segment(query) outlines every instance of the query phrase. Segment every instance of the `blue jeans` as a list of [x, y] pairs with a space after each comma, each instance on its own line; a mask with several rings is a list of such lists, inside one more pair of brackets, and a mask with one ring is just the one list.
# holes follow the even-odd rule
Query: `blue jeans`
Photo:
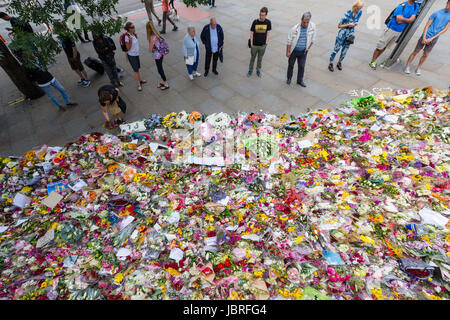
[[56, 88], [61, 94], [67, 105], [68, 103], [69, 105], [70, 101], [64, 88], [59, 82], [56, 78], [55, 81], [51, 83], [51, 84], [41, 88], [47, 95], [50, 99], [52, 101], [59, 107], [61, 107], [62, 106], [54, 96], [51, 90], [50, 86], [52, 86]]
[[195, 71], [197, 71], [198, 64], [198, 60], [192, 65], [186, 65], [189, 75], [190, 75]]

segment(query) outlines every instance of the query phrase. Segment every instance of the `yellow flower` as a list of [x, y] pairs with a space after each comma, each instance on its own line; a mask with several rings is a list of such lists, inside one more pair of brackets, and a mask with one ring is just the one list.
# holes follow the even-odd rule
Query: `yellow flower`
[[214, 220], [214, 216], [212, 214], [208, 214], [205, 218], [206, 221], [213, 222]]
[[205, 228], [209, 231], [213, 231], [216, 229], [212, 226], [210, 225]]
[[262, 277], [263, 273], [262, 271], [254, 271], [254, 276], [259, 278]]
[[165, 271], [169, 272], [170, 275], [175, 276], [180, 275], [180, 272], [179, 272], [175, 269], [171, 267], [170, 267]]
[[33, 188], [28, 186], [24, 187], [23, 187], [21, 191], [21, 192], [26, 193], [31, 192], [29, 191], [33, 190]]
[[450, 243], [450, 234], [448, 234], [445, 239], [446, 239], [446, 242], [449, 243]]
[[114, 282], [117, 284], [119, 284], [123, 281], [124, 277], [122, 273], [118, 273], [114, 278]]
[[47, 282], [45, 281], [41, 284], [40, 288], [44, 288], [47, 287]]
[[291, 226], [287, 228], [287, 231], [290, 232], [294, 231], [296, 228], [296, 226]]
[[298, 245], [301, 241], [302, 243], [302, 241], [304, 237], [305, 236], [299, 236], [296, 238], [296, 242]]

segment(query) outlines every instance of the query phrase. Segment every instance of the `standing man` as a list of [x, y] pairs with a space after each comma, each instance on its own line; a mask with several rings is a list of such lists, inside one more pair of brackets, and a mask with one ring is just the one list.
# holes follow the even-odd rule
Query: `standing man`
[[211, 58], [212, 56], [213, 63], [212, 72], [216, 75], [218, 75], [217, 68], [217, 64], [219, 57], [220, 52], [223, 48], [224, 39], [224, 35], [222, 27], [218, 23], [217, 25], [216, 18], [212, 17], [209, 24], [204, 27], [201, 33], [201, 40], [204, 45], [206, 50], [205, 61], [205, 71], [204, 76], [206, 77], [208, 74], [211, 62]]
[[177, 31], [178, 29], [178, 28], [172, 20], [170, 19], [169, 14], [169, 6], [168, 1], [170, 0], [162, 0], [163, 19], [163, 28], [160, 32], [160, 34], [165, 34], [166, 32], [166, 22], [167, 20], [174, 26], [172, 30], [173, 31]]
[[268, 8], [264, 7], [260, 9], [259, 19], [254, 20], [251, 27], [250, 39], [251, 55], [248, 74], [247, 75], [248, 77], [252, 76], [254, 64], [256, 56], [258, 56], [257, 61], [257, 76], [261, 78], [261, 73], [262, 59], [264, 55], [269, 39], [271, 27], [271, 21], [268, 19], [266, 19], [268, 12]]
[[216, 7], [215, 4], [215, 0], [209, 0], [209, 4], [210, 8], [215, 7]]
[[316, 32], [316, 27], [314, 23], [310, 21], [311, 19], [311, 12], [307, 12], [302, 15], [301, 23], [294, 26], [291, 30], [288, 36], [286, 51], [286, 56], [288, 59], [287, 84], [290, 85], [293, 73], [293, 70], [296, 59], [298, 64], [297, 83], [303, 87], [307, 87], [306, 86], [303, 80], [306, 60], [308, 52], [315, 40]]
[[78, 51], [74, 41], [68, 36], [61, 38], [60, 42], [67, 57], [72, 70], [74, 70], [80, 78], [77, 84], [84, 87], [89, 87], [91, 83], [88, 78], [87, 73], [81, 61], [81, 57]]
[[17, 17], [12, 17], [7, 14], [4, 12], [0, 12], [0, 18], [6, 21], [9, 21], [11, 25], [11, 28], [7, 27], [6, 30], [10, 32], [8, 33], [11, 34], [17, 31], [20, 31], [28, 33], [33, 33], [33, 30], [30, 24], [21, 22], [19, 20]]
[[116, 64], [115, 57], [115, 53], [116, 47], [114, 41], [109, 37], [105, 35], [99, 35], [93, 34], [93, 44], [94, 48], [98, 55], [109, 78], [112, 85], [116, 87], [124, 85], [119, 79], [119, 73], [120, 71]]
[[413, 0], [409, 0], [401, 4], [395, 9], [392, 18], [388, 21], [387, 26], [379, 39], [375, 50], [373, 54], [372, 60], [368, 66], [374, 70], [378, 67], [376, 61], [380, 55], [384, 52], [387, 47], [396, 42], [398, 38], [404, 30], [408, 24], [412, 23], [416, 18], [417, 13], [420, 5]]
[[419, 64], [416, 70], [416, 75], [421, 76], [421, 68], [423, 64], [432, 50], [441, 35], [447, 31], [450, 25], [450, 0], [447, 0], [446, 8], [435, 12], [431, 15], [426, 25], [423, 33], [419, 39], [414, 52], [410, 56], [406, 64], [405, 73], [410, 74], [410, 65], [418, 53], [423, 49], [424, 49], [423, 55], [420, 59]]
[[64, 88], [55, 77], [46, 70], [41, 70], [37, 65], [32, 68], [24, 67], [30, 80], [37, 82], [38, 86], [44, 91], [53, 103], [57, 106], [60, 111], [66, 111], [66, 108], [62, 106], [60, 102], [56, 99], [51, 90], [51, 86], [58, 90], [62, 96], [67, 106], [71, 107], [77, 105], [77, 103], [70, 100]]

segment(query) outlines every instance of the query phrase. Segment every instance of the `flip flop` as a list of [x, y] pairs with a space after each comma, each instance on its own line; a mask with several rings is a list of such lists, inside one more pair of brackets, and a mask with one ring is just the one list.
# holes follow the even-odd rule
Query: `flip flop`
[[161, 90], [165, 90], [171, 88], [168, 86], [164, 86], [160, 87]]
[[158, 84], [157, 88], [161, 88], [165, 86], [164, 85], [163, 83], [159, 83], [159, 86]]

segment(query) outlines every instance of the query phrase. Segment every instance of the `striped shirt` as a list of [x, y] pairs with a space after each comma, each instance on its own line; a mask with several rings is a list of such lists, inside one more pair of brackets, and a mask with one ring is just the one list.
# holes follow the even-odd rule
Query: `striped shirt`
[[307, 27], [305, 27], [301, 26], [301, 31], [296, 45], [295, 50], [299, 51], [303, 51], [306, 50], [307, 38]]

